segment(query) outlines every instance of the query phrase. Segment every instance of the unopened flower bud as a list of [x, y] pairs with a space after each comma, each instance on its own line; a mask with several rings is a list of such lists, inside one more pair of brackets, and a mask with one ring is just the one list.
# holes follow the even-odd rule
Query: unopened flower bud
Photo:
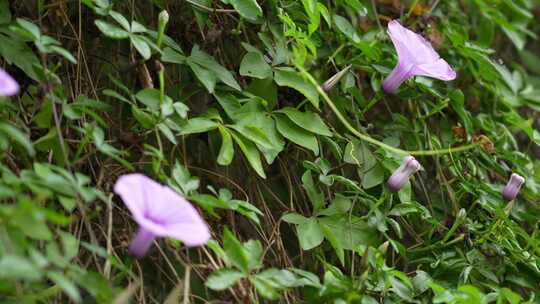
[[346, 73], [349, 70], [350, 66], [351, 65], [348, 66], [339, 72], [334, 75], [326, 81], [321, 85], [321, 88], [326, 92], [330, 91], [341, 79]]
[[167, 11], [166, 10], [162, 10], [164, 11], [160, 12], [158, 18], [159, 24], [163, 26], [163, 27], [168, 23], [169, 19], [169, 15]]
[[503, 199], [507, 201], [511, 201], [516, 198], [521, 188], [525, 181], [524, 177], [521, 176], [515, 173], [512, 173], [508, 182], [504, 188], [502, 192]]
[[391, 176], [387, 181], [387, 185], [391, 192], [396, 192], [400, 190], [405, 184], [413, 174], [420, 170], [421, 167], [418, 161], [412, 156], [406, 156], [403, 160], [400, 166]]

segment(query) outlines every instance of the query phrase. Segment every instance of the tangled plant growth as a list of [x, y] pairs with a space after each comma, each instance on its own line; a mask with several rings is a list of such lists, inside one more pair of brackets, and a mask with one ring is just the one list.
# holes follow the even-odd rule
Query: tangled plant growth
[[540, 2], [536, 0], [395, 0], [281, 0], [25, 1], [0, 0], [0, 301], [8, 303], [365, 303], [536, 303], [540, 301], [539, 164], [540, 56]]

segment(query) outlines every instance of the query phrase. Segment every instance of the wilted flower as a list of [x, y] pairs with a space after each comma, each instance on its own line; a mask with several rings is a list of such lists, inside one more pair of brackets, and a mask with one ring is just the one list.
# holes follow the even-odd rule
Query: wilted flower
[[141, 257], [145, 255], [156, 237], [169, 237], [180, 240], [187, 246], [197, 246], [205, 244], [209, 240], [210, 236], [208, 227], [195, 208], [186, 200], [169, 187], [160, 184], [141, 174], [128, 174], [119, 178], [114, 187], [114, 192], [120, 196], [131, 213], [133, 218], [139, 225], [139, 230], [129, 247], [130, 252], [137, 257]]
[[396, 192], [400, 190], [414, 173], [416, 173], [421, 167], [418, 161], [412, 156], [408, 156], [403, 159], [401, 164], [399, 168], [395, 170], [387, 182], [387, 185], [391, 192]]
[[504, 188], [502, 192], [503, 199], [507, 201], [511, 201], [516, 198], [516, 197], [525, 181], [524, 177], [521, 176], [515, 173], [512, 173], [508, 182]]
[[421, 36], [411, 31], [404, 27], [396, 20], [392, 20], [388, 25], [388, 33], [395, 47], [398, 56], [398, 60], [397, 64], [393, 70], [382, 83], [383, 90], [389, 93], [393, 92], [406, 80], [414, 76], [425, 76], [447, 81], [452, 80], [456, 78], [456, 73], [448, 64], [444, 59], [440, 58], [438, 54], [433, 48], [430, 43]]
[[19, 91], [19, 84], [4, 70], [0, 68], [0, 96], [11, 96], [16, 95]]

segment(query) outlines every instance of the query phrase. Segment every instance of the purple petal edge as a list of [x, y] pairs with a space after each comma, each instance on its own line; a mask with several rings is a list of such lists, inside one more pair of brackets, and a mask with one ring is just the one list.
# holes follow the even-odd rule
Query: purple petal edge
[[19, 85], [12, 76], [11, 76], [4, 70], [0, 68], [0, 96], [12, 96], [18, 94], [18, 93], [20, 89]]

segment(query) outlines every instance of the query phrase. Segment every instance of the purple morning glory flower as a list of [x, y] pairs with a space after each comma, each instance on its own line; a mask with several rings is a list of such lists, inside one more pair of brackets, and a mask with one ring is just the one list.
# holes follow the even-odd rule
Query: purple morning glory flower
[[418, 161], [412, 156], [408, 156], [403, 159], [401, 164], [399, 168], [395, 170], [387, 182], [387, 185], [391, 192], [396, 192], [400, 190], [405, 184], [413, 174], [420, 170], [421, 167]]
[[19, 91], [19, 84], [4, 70], [0, 68], [0, 96], [11, 96], [16, 95]]
[[393, 70], [382, 83], [382, 87], [385, 92], [390, 93], [394, 92], [404, 81], [414, 76], [425, 76], [438, 79], [445, 81], [449, 81], [456, 78], [456, 73], [444, 59], [440, 58], [438, 54], [433, 48], [430, 43], [421, 36], [411, 31], [404, 27], [396, 20], [392, 20], [388, 25], [388, 33], [395, 47], [398, 56], [398, 60], [397, 64]]
[[129, 247], [129, 251], [136, 257], [141, 257], [145, 255], [156, 237], [170, 237], [181, 241], [188, 247], [204, 245], [209, 239], [210, 235], [208, 227], [195, 208], [186, 200], [169, 187], [160, 184], [141, 174], [129, 174], [120, 177], [114, 187], [114, 192], [120, 196], [131, 213], [133, 218], [139, 225], [139, 230]]
[[524, 177], [521, 176], [515, 173], [512, 173], [508, 182], [504, 188], [502, 192], [503, 199], [507, 201], [511, 201], [516, 198], [521, 188], [525, 181]]

